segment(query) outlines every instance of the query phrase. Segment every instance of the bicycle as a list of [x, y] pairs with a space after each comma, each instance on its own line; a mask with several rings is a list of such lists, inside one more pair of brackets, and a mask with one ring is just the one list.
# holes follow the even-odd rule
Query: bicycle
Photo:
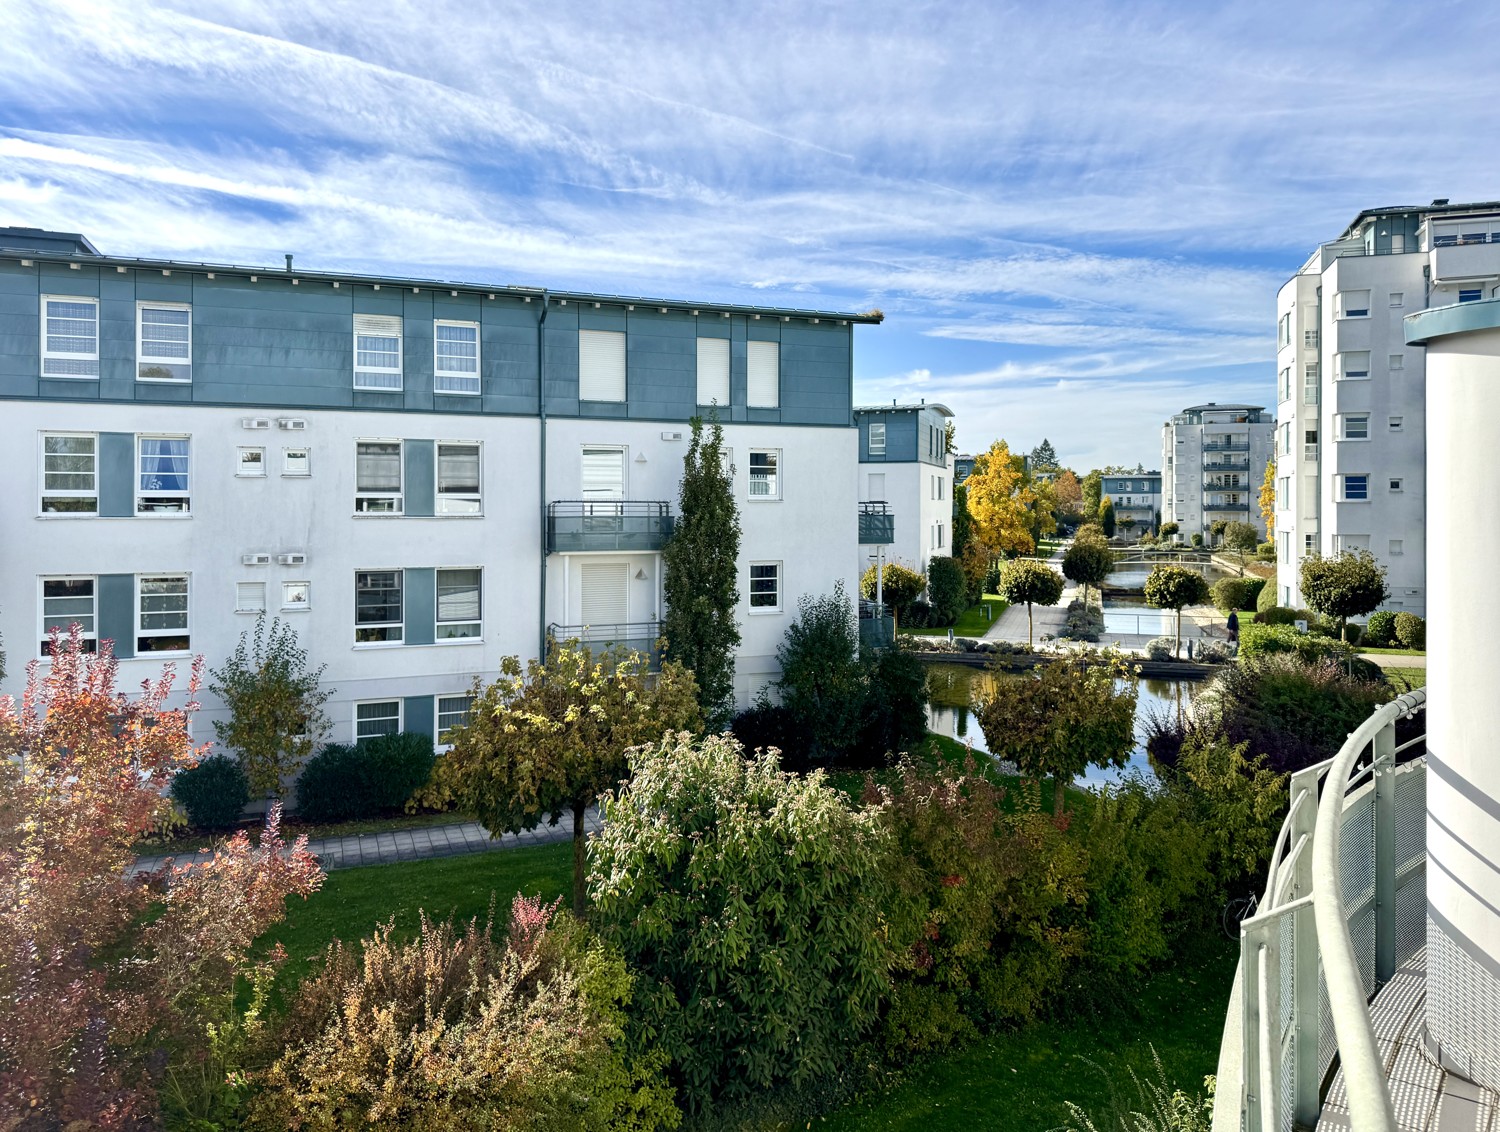
[[1258, 909], [1258, 896], [1252, 891], [1248, 896], [1231, 898], [1224, 906], [1221, 913], [1221, 927], [1226, 937], [1235, 940], [1240, 939], [1240, 926], [1243, 920], [1253, 917]]

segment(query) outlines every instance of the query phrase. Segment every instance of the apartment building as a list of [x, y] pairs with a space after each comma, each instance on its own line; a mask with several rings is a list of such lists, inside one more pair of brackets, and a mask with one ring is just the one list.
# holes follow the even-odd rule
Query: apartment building
[[1262, 406], [1209, 403], [1186, 408], [1163, 424], [1162, 520], [1179, 523], [1179, 538], [1185, 541], [1198, 532], [1207, 539], [1214, 521], [1249, 522], [1265, 536], [1265, 524], [1258, 505], [1259, 492], [1272, 451], [1274, 422]]
[[1276, 518], [1278, 598], [1282, 605], [1300, 606], [1299, 565], [1305, 554], [1368, 548], [1387, 567], [1391, 609], [1426, 613], [1426, 421], [1425, 348], [1406, 341], [1402, 319], [1427, 308], [1492, 299], [1500, 286], [1500, 201], [1457, 205], [1439, 199], [1430, 205], [1369, 209], [1360, 213], [1336, 240], [1319, 246], [1277, 295], [1277, 489]]
[[126, 688], [173, 660], [222, 660], [261, 611], [290, 620], [336, 694], [327, 706], [339, 741], [401, 729], [437, 733], [462, 716], [473, 679], [494, 675], [504, 655], [535, 656], [549, 635], [649, 647], [662, 615], [662, 549], [670, 531], [691, 417], [715, 408], [724, 424], [743, 527], [736, 696], [744, 703], [776, 672], [775, 653], [801, 594], [854, 586], [860, 569], [851, 378], [853, 326], [876, 317], [384, 277], [103, 256], [81, 236], [0, 228], [0, 390], [8, 421], [0, 463], [15, 486], [0, 520], [0, 628], [10, 663], [4, 692], [20, 693], [27, 658], [46, 656], [48, 630], [77, 621], [90, 641], [112, 639]]
[[1159, 470], [1118, 475], [1103, 475], [1101, 482], [1101, 494], [1113, 502], [1118, 533], [1137, 535], [1148, 532], [1154, 533], [1158, 526], [1162, 502], [1162, 474]]
[[930, 557], [951, 555], [953, 459], [947, 452], [947, 431], [954, 414], [947, 406], [923, 401], [919, 403], [856, 407], [855, 414], [859, 435], [858, 495], [861, 515], [859, 539], [863, 558], [872, 565], [882, 545], [884, 561], [897, 562], [924, 574]]

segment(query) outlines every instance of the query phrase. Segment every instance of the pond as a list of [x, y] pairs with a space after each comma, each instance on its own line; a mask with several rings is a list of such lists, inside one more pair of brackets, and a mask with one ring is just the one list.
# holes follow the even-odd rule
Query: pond
[[[987, 752], [984, 735], [970, 707], [974, 697], [992, 684], [995, 677], [985, 670], [959, 665], [937, 663], [928, 666], [929, 728], [934, 732], [972, 744], [975, 751]], [[1136, 745], [1126, 768], [1121, 770], [1092, 767], [1077, 780], [1081, 785], [1096, 786], [1118, 782], [1123, 774], [1136, 769], [1148, 779], [1154, 779], [1154, 773], [1144, 747], [1147, 722], [1153, 716], [1161, 713], [1186, 711], [1203, 682], [1183, 679], [1143, 679], [1139, 683], [1136, 717]]]

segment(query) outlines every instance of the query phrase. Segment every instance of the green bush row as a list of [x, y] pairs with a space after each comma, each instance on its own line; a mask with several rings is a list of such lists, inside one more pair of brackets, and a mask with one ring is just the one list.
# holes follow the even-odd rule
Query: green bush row
[[323, 822], [365, 818], [400, 812], [414, 792], [427, 783], [435, 760], [432, 736], [418, 732], [405, 732], [368, 739], [357, 744], [327, 744], [304, 767], [297, 781], [297, 815], [305, 820]]

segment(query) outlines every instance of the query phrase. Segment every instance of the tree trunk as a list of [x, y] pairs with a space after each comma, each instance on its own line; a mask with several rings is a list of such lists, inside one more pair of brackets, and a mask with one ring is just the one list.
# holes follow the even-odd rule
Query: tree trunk
[[1064, 813], [1065, 789], [1065, 779], [1063, 774], [1057, 772], [1054, 776], [1054, 818], [1061, 818]]
[[1174, 659], [1180, 660], [1181, 642], [1181, 621], [1182, 607], [1179, 606], [1176, 610], [1176, 632], [1174, 644]]
[[1032, 610], [1032, 604], [1029, 600], [1027, 603], [1028, 617], [1028, 651], [1032, 650], [1033, 645], [1032, 641], [1033, 635]]
[[573, 909], [580, 917], [584, 914], [586, 906], [584, 877], [585, 873], [585, 819], [586, 805], [583, 801], [574, 802], [573, 861]]

